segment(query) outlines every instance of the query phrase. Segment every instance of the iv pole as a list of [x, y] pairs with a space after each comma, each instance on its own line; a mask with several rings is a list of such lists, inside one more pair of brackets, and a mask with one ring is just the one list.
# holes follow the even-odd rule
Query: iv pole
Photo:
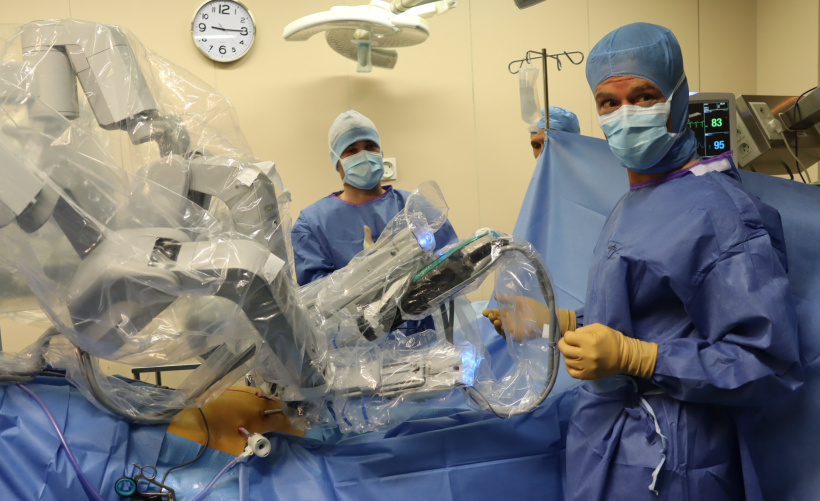
[[[533, 59], [541, 59], [542, 63], [544, 98], [544, 110], [549, 110], [549, 105], [548, 75], [547, 58], [555, 58], [557, 65], [557, 69], [560, 71], [562, 67], [559, 57], [564, 56], [574, 65], [580, 65], [584, 60], [584, 54], [579, 51], [562, 52], [553, 54], [548, 54], [546, 49], [542, 48], [540, 51], [528, 50], [526, 54], [525, 58], [512, 61], [508, 66], [508, 70], [513, 74], [517, 74], [520, 70], [524, 63], [531, 63]], [[544, 115], [547, 130], [549, 128], [549, 113], [545, 111]], [[579, 55], [580, 59], [577, 61], [573, 60], [573, 55]], [[511, 67], [518, 62], [518, 68], [514, 71]]]

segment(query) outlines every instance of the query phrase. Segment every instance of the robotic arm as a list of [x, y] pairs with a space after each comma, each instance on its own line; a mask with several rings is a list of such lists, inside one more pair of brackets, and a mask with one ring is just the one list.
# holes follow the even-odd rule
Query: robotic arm
[[557, 377], [559, 354], [556, 348], [560, 333], [554, 294], [548, 273], [530, 246], [512, 237], [499, 234], [491, 230], [482, 231], [435, 254], [424, 252], [421, 244], [431, 232], [423, 232], [419, 239], [410, 229], [404, 229], [382, 247], [318, 282], [332, 284], [316, 287], [328, 294], [327, 300], [313, 293], [311, 297], [314, 313], [356, 318], [357, 333], [366, 339], [373, 341], [394, 330], [408, 319], [419, 319], [437, 311], [469, 287], [497, 269], [507, 256], [516, 255], [532, 267], [541, 294], [551, 313], [551, 319], [547, 335], [547, 365], [543, 389], [531, 400], [513, 403], [492, 403], [473, 386], [476, 367], [480, 361], [478, 352], [453, 345], [453, 322], [445, 320], [443, 327], [451, 351], [441, 357], [421, 360], [400, 368], [385, 367], [381, 376], [371, 367], [365, 367], [354, 377], [334, 378], [332, 372], [327, 376], [333, 390], [349, 394], [364, 390], [367, 386], [362, 382], [370, 382], [369, 392], [383, 395], [399, 392], [420, 400], [432, 394], [460, 387], [467, 388], [475, 400], [499, 416], [504, 417], [531, 411], [543, 402], [551, 391]]
[[[9, 182], [0, 191], [0, 228], [13, 224], [31, 235], [53, 219], [81, 259], [65, 292], [70, 320], [61, 318], [63, 328], [74, 332], [86, 380], [100, 402], [108, 399], [99, 391], [98, 371], [91, 370], [89, 348], [97, 357], [121, 353], [131, 342], [132, 337], [175, 303], [181, 294], [210, 295], [231, 300], [244, 309], [264, 344], [278, 351], [278, 359], [289, 359], [307, 386], [322, 385], [322, 377], [304, 356], [310, 322], [295, 302], [295, 286], [281, 270], [289, 261], [285, 233], [281, 227], [273, 162], [256, 162], [244, 156], [210, 155], [206, 150], [193, 152], [185, 126], [179, 119], [158, 117], [157, 105], [124, 31], [116, 27], [69, 21], [31, 23], [21, 30], [24, 73], [19, 85], [37, 98], [28, 100], [28, 120], [47, 124], [53, 135], [37, 132], [36, 126], [24, 131], [6, 127], [7, 138], [23, 146], [0, 149], [5, 160], [0, 171]], [[53, 111], [72, 121], [79, 116], [76, 80], [80, 82], [99, 126], [107, 130], [126, 129], [133, 144], [156, 140], [164, 157], [141, 170], [141, 177], [157, 182], [130, 186], [124, 173], [81, 153], [53, 137], [73, 138], [77, 133]], [[230, 212], [230, 231], [253, 240], [191, 241], [196, 234], [168, 227], [168, 220], [152, 203], [150, 192], [163, 191], [158, 185], [179, 195], [173, 211], [190, 211], [186, 197], [207, 208], [212, 200], [221, 200]], [[213, 382], [252, 358], [259, 346], [241, 352]], [[117, 195], [130, 192], [145, 202], [142, 207], [117, 206]], [[141, 412], [127, 417], [148, 422], [169, 417], [168, 413]], [[88, 169], [94, 170], [94, 179], [87, 178]], [[159, 198], [174, 200], [166, 193]], [[33, 162], [20, 161], [25, 156]]]
[[[74, 328], [86, 344], [96, 348], [94, 355], [106, 358], [129, 345], [129, 333], [141, 331], [185, 294], [210, 295], [232, 300], [243, 309], [266, 346], [290, 367], [300, 367], [297, 382], [268, 388], [269, 393], [298, 406], [296, 412], [305, 412], [303, 404], [335, 394], [350, 398], [363, 395], [400, 396], [421, 400], [454, 388], [471, 388], [480, 356], [475, 347], [453, 345], [452, 321], [447, 325], [449, 346], [435, 357], [385, 364], [377, 360], [353, 368], [325, 354], [319, 343], [338, 320], [352, 320], [361, 339], [376, 341], [408, 319], [425, 317], [491, 271], [506, 252], [523, 252], [536, 268], [545, 299], [552, 301], [552, 292], [547, 274], [533, 255], [507, 237], [488, 232], [462, 242], [437, 257], [431, 252], [435, 245], [431, 230], [405, 229], [378, 243], [348, 266], [298, 293], [282, 269], [286, 262], [255, 240], [192, 241], [186, 232], [168, 228], [122, 229], [100, 238], [77, 269], [70, 286], [67, 302]], [[108, 409], [139, 422], [165, 421], [181, 408], [196, 401], [197, 395], [182, 398], [173, 409], [124, 411], [99, 384], [102, 376], [87, 351], [78, 349], [82, 376], [95, 398]], [[506, 416], [534, 409], [550, 391], [557, 368], [557, 320], [551, 329], [549, 380], [537, 402], [506, 406], [485, 405], [498, 414]], [[259, 353], [255, 344], [237, 352], [222, 372], [208, 374], [201, 387], [203, 392]]]
[[[190, 135], [185, 125], [177, 116], [160, 116], [159, 107], [124, 31], [120, 27], [90, 23], [66, 23], [56, 21], [31, 23], [23, 28], [20, 36], [30, 93], [40, 99], [31, 109], [32, 118], [52, 118], [54, 109], [71, 121], [79, 115], [76, 81], [79, 81], [99, 126], [107, 130], [125, 130], [134, 145], [155, 141], [159, 148], [161, 159], [143, 168], [139, 174], [209, 209], [211, 198], [219, 199], [227, 205], [238, 231], [268, 246], [280, 258], [288, 262], [284, 233], [275, 231], [281, 223], [275, 189], [271, 179], [277, 175], [271, 162], [257, 163], [240, 158], [224, 158], [211, 155], [206, 151], [192, 151]], [[49, 209], [40, 209], [46, 215]]]
[[34, 23], [24, 28], [21, 37], [24, 62], [31, 63], [33, 92], [68, 119], [76, 118], [79, 113], [75, 78], [79, 80], [100, 126], [107, 129], [122, 129], [127, 121], [156, 116], [157, 107], [141, 72], [134, 72], [134, 55], [122, 30], [118, 27], [92, 24], [65, 24], [56, 22], [52, 24]]
[[[253, 361], [264, 391], [283, 400], [296, 415], [310, 408], [302, 404], [335, 395], [351, 398], [365, 395], [426, 397], [455, 388], [473, 387], [481, 354], [476, 345], [453, 343], [453, 316], [443, 322], [448, 336], [436, 358], [416, 356], [407, 361], [353, 360], [341, 356], [359, 349], [362, 342], [376, 346], [405, 319], [420, 319], [439, 309], [468, 286], [486, 276], [509, 251], [523, 253], [536, 269], [545, 300], [553, 301], [549, 278], [537, 258], [510, 238], [486, 232], [435, 256], [434, 228], [410, 224], [368, 249], [343, 269], [299, 291], [289, 273], [287, 246], [272, 164], [255, 161], [248, 155], [212, 155], [204, 148], [193, 148], [187, 130], [178, 118], [163, 116], [121, 28], [85, 23], [48, 22], [29, 25], [22, 30], [23, 56], [28, 68], [21, 86], [40, 99], [28, 99], [30, 118], [51, 120], [70, 130], [52, 110], [71, 120], [79, 114], [75, 80], [79, 80], [99, 126], [109, 130], [126, 129], [133, 144], [156, 140], [163, 158], [144, 167], [135, 181], [116, 168], [72, 150], [71, 142], [40, 136], [34, 156], [0, 142], [0, 172], [8, 182], [0, 186], [0, 229], [16, 226], [31, 236], [50, 222], [67, 238], [79, 258], [63, 292], [66, 315], [54, 311], [52, 320], [77, 347], [81, 377], [91, 394], [103, 407], [138, 422], [167, 421], [178, 410], [193, 403], [223, 379]], [[186, 297], [211, 297], [235, 304], [253, 327], [254, 339], [223, 337], [190, 350], [208, 363], [222, 356], [216, 370], [195, 372], [193, 390], [163, 390], [169, 404], [157, 409], [146, 397], [128, 409], [107, 388], [94, 356], [119, 360], [124, 353], [137, 356], [143, 348], [141, 334]], [[170, 225], [163, 211], [190, 213], [193, 201], [208, 210], [213, 199], [222, 200], [230, 211], [230, 232], [210, 233], [200, 228]], [[492, 406], [483, 395], [477, 398], [500, 416], [529, 411], [544, 398], [552, 384], [548, 381], [540, 401], [505, 407]], [[556, 359], [557, 323], [553, 321], [550, 333], [551, 360]], [[196, 325], [196, 311], [181, 330], [209, 332]], [[163, 207], [152, 206], [152, 194], [162, 193]], [[546, 376], [554, 382], [556, 366], [553, 362]]]
[[[31, 79], [29, 91], [70, 121], [80, 115], [76, 83], [78, 79], [100, 127], [109, 130], [128, 130], [132, 144], [140, 144], [149, 140], [157, 140], [166, 149], [182, 154], [187, 152], [187, 145], [179, 137], [172, 141], [166, 140], [169, 133], [179, 130], [174, 120], [159, 117], [157, 104], [137, 63], [124, 31], [120, 27], [88, 23], [32, 23], [23, 28], [21, 36], [24, 64]], [[50, 110], [40, 109], [32, 112], [48, 114]]]

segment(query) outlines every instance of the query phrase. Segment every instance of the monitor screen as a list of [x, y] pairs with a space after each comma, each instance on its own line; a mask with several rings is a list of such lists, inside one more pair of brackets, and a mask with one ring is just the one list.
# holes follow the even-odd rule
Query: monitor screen
[[727, 99], [700, 99], [699, 93], [690, 97], [688, 126], [694, 132], [697, 139], [698, 154], [702, 158], [710, 158], [724, 153], [733, 149], [733, 127], [732, 123], [734, 101]]

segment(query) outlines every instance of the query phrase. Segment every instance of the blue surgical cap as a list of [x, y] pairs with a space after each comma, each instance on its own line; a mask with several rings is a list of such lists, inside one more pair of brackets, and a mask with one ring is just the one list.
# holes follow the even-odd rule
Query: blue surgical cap
[[[558, 130], [573, 133], [580, 134], [580, 126], [577, 116], [572, 112], [564, 108], [553, 106], [549, 106], [550, 129]], [[546, 129], [545, 110], [541, 109], [542, 118], [537, 125], [537, 129]]]
[[[672, 131], [677, 133], [686, 132], [677, 138], [674, 145], [658, 166], [677, 168], [696, 155], [696, 141], [693, 133], [686, 129], [688, 118], [689, 86], [685, 76], [681, 48], [674, 34], [667, 28], [647, 23], [633, 23], [614, 30], [602, 38], [593, 48], [587, 57], [586, 76], [593, 94], [601, 83], [613, 76], [632, 76], [647, 80], [656, 85], [671, 104], [671, 119]], [[680, 86], [674, 90], [680, 81]]]
[[360, 113], [354, 110], [350, 110], [340, 114], [331, 125], [328, 136], [329, 145], [331, 152], [331, 159], [335, 168], [341, 157], [341, 155], [348, 146], [359, 141], [368, 140], [373, 141], [381, 148], [380, 138], [375, 125], [372, 121]]

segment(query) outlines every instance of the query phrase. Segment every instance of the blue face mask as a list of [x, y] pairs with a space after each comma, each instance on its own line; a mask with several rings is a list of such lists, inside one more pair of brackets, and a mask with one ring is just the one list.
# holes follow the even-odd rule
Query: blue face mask
[[345, 175], [344, 182], [354, 187], [365, 190], [374, 188], [382, 178], [384, 171], [383, 158], [381, 153], [376, 153], [365, 150], [363, 150], [355, 154], [341, 159], [341, 164]]
[[598, 116], [598, 122], [606, 136], [611, 150], [621, 161], [624, 166], [636, 172], [647, 173], [665, 172], [669, 167], [660, 163], [682, 133], [670, 133], [666, 127], [670, 116], [673, 91], [668, 100], [648, 107], [633, 105], [623, 105], [613, 112]]

